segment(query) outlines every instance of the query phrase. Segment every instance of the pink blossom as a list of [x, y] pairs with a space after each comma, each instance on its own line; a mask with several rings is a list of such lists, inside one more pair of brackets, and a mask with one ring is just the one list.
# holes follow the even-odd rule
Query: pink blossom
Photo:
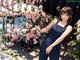
[[39, 2], [39, 0], [36, 0], [36, 2]]
[[9, 43], [5, 43], [10, 47], [14, 45], [14, 43], [10, 42]]
[[12, 40], [14, 40], [18, 39], [18, 35], [17, 34], [13, 34], [12, 36]]
[[5, 36], [6, 38], [10, 36], [10, 33], [6, 33]]
[[46, 13], [42, 13], [42, 15], [45, 19], [48, 24], [48, 16], [47, 18]]
[[80, 28], [80, 24], [77, 24], [77, 27]]
[[46, 16], [44, 17], [47, 23], [48, 23], [48, 17]]
[[25, 41], [27, 44], [28, 41], [25, 37]]
[[48, 18], [46, 18], [46, 22], [48, 23]]
[[30, 18], [30, 13], [31, 12], [27, 11], [23, 14], [25, 15], [27, 19]]
[[34, 9], [35, 14], [36, 13], [39, 13], [38, 9]]
[[39, 30], [37, 30], [36, 33], [37, 36], [41, 36], [41, 34]]
[[35, 45], [36, 44], [38, 43], [38, 42], [35, 37], [33, 40]]
[[32, 26], [32, 24], [26, 23], [26, 26], [27, 30], [31, 30], [30, 29]]
[[10, 26], [10, 31], [13, 32], [14, 30], [11, 24]]
[[35, 24], [36, 21], [36, 18], [34, 17], [33, 16], [32, 20]]
[[39, 24], [40, 26], [44, 26], [43, 25], [42, 19]]
[[35, 34], [33, 34], [33, 38], [34, 38], [38, 39], [39, 37]]
[[20, 28], [18, 34], [21, 34], [22, 32], [22, 28]]
[[31, 14], [29, 14], [28, 16], [29, 20], [31, 18]]
[[32, 20], [35, 24], [36, 20], [34, 17]]
[[34, 41], [34, 44], [37, 44], [38, 42], [39, 41]]
[[39, 25], [34, 27], [40, 31], [41, 30]]
[[36, 36], [34, 37], [37, 39], [40, 37]]
[[[40, 0], [39, 3], [43, 2], [41, 1], [43, 0]], [[47, 1], [45, 0], [43, 1], [45, 2]]]
[[39, 4], [40, 3], [43, 1], [41, 0], [40, 0]]
[[32, 21], [35, 22], [36, 22], [36, 20], [35, 16], [32, 16]]
[[43, 11], [42, 16], [45, 17], [46, 15], [45, 11], [44, 13]]
[[16, 29], [15, 28], [14, 33], [17, 33], [19, 31]]
[[40, 17], [40, 14], [36, 14], [36, 19], [37, 21]]
[[32, 12], [31, 17], [32, 17], [32, 21], [35, 22], [36, 22], [36, 16], [35, 12]]
[[77, 40], [80, 40], [80, 34], [79, 34], [76, 36]]
[[80, 28], [77, 28], [77, 32], [80, 32]]
[[26, 39], [29, 40], [31, 37], [30, 33], [27, 33], [26, 35]]
[[77, 24], [80, 24], [80, 20], [79, 21], [78, 19]]
[[32, 3], [34, 5], [36, 1], [37, 0], [33, 0]]
[[42, 10], [43, 8], [43, 6], [41, 5], [39, 5], [39, 9]]

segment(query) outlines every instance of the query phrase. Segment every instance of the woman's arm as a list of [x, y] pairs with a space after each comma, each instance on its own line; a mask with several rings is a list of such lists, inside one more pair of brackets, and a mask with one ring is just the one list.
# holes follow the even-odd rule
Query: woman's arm
[[39, 31], [42, 33], [48, 32], [51, 28], [58, 20], [59, 19], [54, 19], [51, 23], [44, 28]]
[[62, 35], [58, 38], [57, 39], [57, 40], [48, 47], [47, 46], [46, 53], [49, 54], [53, 47], [57, 45], [64, 40], [64, 39], [67, 35], [71, 33], [72, 29], [72, 26], [68, 25], [70, 26], [67, 26], [66, 30], [64, 31]]
[[68, 35], [69, 35], [72, 30], [72, 26], [69, 25], [63, 33], [52, 45], [52, 47], [56, 46], [57, 45], [64, 40], [64, 38]]

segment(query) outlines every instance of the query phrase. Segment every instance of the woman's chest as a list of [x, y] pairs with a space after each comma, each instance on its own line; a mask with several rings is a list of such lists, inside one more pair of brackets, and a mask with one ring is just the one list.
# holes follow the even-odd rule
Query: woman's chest
[[66, 28], [59, 25], [55, 25], [52, 27], [53, 33], [55, 30], [56, 33], [60, 33], [64, 32], [65, 29]]

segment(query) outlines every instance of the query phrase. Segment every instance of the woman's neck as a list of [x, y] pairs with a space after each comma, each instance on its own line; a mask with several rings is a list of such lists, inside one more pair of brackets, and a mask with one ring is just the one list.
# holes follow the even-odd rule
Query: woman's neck
[[63, 21], [60, 21], [62, 25], [67, 25], [67, 22]]

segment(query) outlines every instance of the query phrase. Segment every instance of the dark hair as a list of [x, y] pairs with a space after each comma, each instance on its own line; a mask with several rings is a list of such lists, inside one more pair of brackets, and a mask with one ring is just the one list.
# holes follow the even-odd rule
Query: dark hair
[[[60, 12], [59, 20], [63, 20], [61, 18], [61, 14], [66, 13], [68, 14], [70, 18], [69, 18], [67, 22], [68, 24], [72, 24], [71, 23], [73, 12], [71, 8], [67, 6], [66, 6], [62, 8]], [[70, 17], [70, 16], [71, 16], [72, 17]]]

